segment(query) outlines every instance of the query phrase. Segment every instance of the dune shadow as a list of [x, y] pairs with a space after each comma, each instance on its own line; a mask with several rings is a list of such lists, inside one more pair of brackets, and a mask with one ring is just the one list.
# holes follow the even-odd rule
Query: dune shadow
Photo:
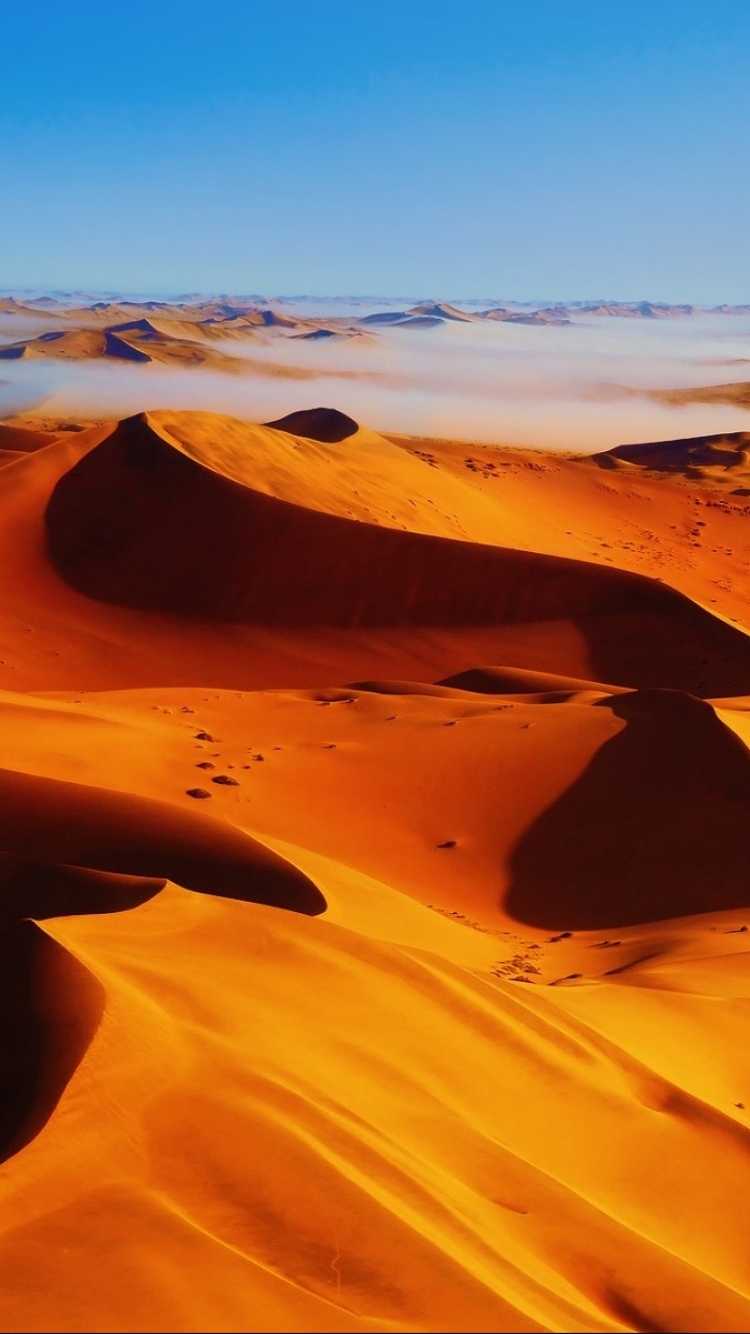
[[31, 920], [82, 914], [125, 911], [146, 901], [162, 889], [166, 881], [109, 874], [78, 867], [35, 861], [0, 853], [0, 1162], [15, 1154], [37, 1136], [48, 1121], [96, 1033], [105, 1005], [105, 989], [83, 965]]
[[4, 900], [15, 915], [36, 918], [73, 912], [108, 911], [134, 906], [159, 890], [167, 879], [192, 891], [268, 905], [314, 916], [326, 910], [325, 897], [302, 870], [242, 830], [214, 817], [185, 810], [172, 803], [0, 768], [0, 847], [6, 855], [0, 859], [0, 915]]
[[[47, 918], [129, 911], [155, 896], [166, 884], [165, 878], [34, 860], [0, 852], [0, 1164], [13, 1156], [37, 1137], [49, 1121], [97, 1032], [105, 1008], [106, 992], [97, 978], [36, 923]], [[182, 879], [199, 892], [218, 894], [314, 914], [326, 908], [325, 898], [305, 876], [269, 850], [248, 840], [253, 855], [221, 857], [221, 851], [183, 846], [171, 851]], [[84, 820], [82, 829], [72, 832], [80, 841], [77, 849], [94, 860], [128, 861], [122, 849], [106, 852]], [[153, 847], [146, 836], [145, 845], [134, 849], [135, 860], [170, 859], [170, 848]], [[22, 818], [13, 820], [15, 829], [28, 837]], [[64, 820], [67, 838], [76, 819]], [[46, 780], [39, 780], [42, 792], [49, 791]], [[55, 828], [45, 832], [54, 843]], [[56, 784], [59, 792], [72, 785]]]
[[0, 928], [0, 1163], [21, 1150], [38, 1135], [50, 1118], [97, 1031], [105, 1006], [105, 990], [89, 971], [31, 920], [4, 923]]
[[[566, 675], [570, 673], [569, 630], [575, 630], [576, 653], [585, 645], [588, 677], [632, 687], [677, 687], [709, 698], [746, 693], [750, 688], [750, 639], [664, 584], [613, 567], [362, 522], [260, 492], [183, 451], [157, 417], [141, 414], [128, 418], [57, 481], [45, 511], [47, 553], [59, 576], [84, 596], [109, 604], [216, 623], [235, 622], [289, 631], [331, 628], [348, 630], [493, 628], [497, 633], [495, 659], [527, 667], [525, 636], [533, 643], [544, 633], [546, 670]], [[283, 418], [272, 425], [323, 440], [346, 439], [357, 423], [331, 409]]]
[[680, 691], [643, 689], [600, 701], [592, 707], [608, 707], [626, 726], [599, 749], [582, 775], [553, 805], [543, 812], [518, 843], [511, 858], [511, 884], [505, 906], [518, 921], [548, 929], [606, 929], [700, 913], [750, 906], [750, 882], [747, 859], [747, 830], [750, 817], [750, 752], [706, 703]]
[[139, 906], [165, 888], [166, 878], [110, 873], [82, 866], [58, 864], [0, 853], [0, 923], [31, 919], [38, 921], [61, 916], [118, 912]]

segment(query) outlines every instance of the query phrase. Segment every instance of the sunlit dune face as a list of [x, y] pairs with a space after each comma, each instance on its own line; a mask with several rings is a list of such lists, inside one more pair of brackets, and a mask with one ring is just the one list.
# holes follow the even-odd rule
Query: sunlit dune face
[[[750, 926], [746, 848], [750, 795], [750, 471], [747, 432], [723, 427], [557, 454], [471, 440], [447, 417], [433, 437], [412, 417], [360, 415], [363, 369], [388, 375], [400, 339], [406, 379], [454, 364], [481, 389], [486, 321], [433, 301], [354, 331], [328, 312], [306, 318], [218, 303], [196, 315], [110, 303], [92, 312], [74, 359], [31, 357], [56, 386], [43, 412], [0, 422], [0, 964], [0, 1157], [3, 1162], [0, 1267], [6, 1328], [369, 1330], [741, 1329], [747, 1327]], [[111, 336], [144, 353], [185, 342], [226, 353], [215, 328], [243, 322], [234, 335], [268, 368], [284, 355], [318, 387], [258, 389], [263, 412], [207, 411], [205, 363], [179, 382], [154, 359], [111, 370], [111, 355], [78, 357]], [[517, 367], [536, 339], [589, 336], [547, 313], [532, 324], [488, 321]], [[154, 401], [107, 416], [128, 375], [153, 374]], [[83, 386], [108, 386], [85, 417], [53, 410]], [[328, 352], [343, 373], [341, 395], [320, 391]]]

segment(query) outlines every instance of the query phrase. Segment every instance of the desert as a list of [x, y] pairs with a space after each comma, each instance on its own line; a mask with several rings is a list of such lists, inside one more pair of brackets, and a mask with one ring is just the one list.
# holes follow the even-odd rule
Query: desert
[[[14, 300], [3, 309], [3, 367], [65, 359], [71, 404], [29, 376], [39, 400], [17, 412], [18, 377], [0, 387], [7, 408], [0, 426], [0, 709], [2, 720], [2, 1327], [9, 1330], [744, 1330], [748, 1320], [748, 938], [747, 823], [750, 810], [750, 466], [746, 428], [684, 435], [685, 414], [723, 399], [640, 400], [639, 411], [672, 412], [676, 434], [575, 449], [390, 430], [383, 338], [433, 339], [449, 321], [474, 341], [504, 322], [437, 302], [402, 317], [436, 322], [411, 334], [378, 320], [245, 305], [36, 307]], [[150, 406], [151, 349], [223, 346], [203, 325], [229, 319], [241, 352], [223, 380], [290, 406], [272, 418], [216, 411], [215, 366], [193, 356], [181, 370], [205, 406]], [[131, 358], [143, 406], [106, 417], [84, 373], [91, 360]], [[576, 321], [655, 321], [654, 312], [569, 311], [520, 326], [523, 338], [572, 333]], [[324, 329], [345, 336], [358, 359], [332, 363], [340, 381], [299, 355], [299, 336]], [[374, 424], [352, 417], [330, 397], [336, 382], [372, 402]], [[743, 313], [665, 313], [658, 328], [678, 320], [745, 321]], [[15, 319], [38, 321], [32, 337], [15, 338]], [[107, 384], [133, 408], [133, 381]], [[625, 391], [598, 410], [629, 410]]]
[[159, 1], [144, 7], [40, 0], [1, 8], [0, 133], [0, 1334], [740, 1334], [750, 1323], [750, 316], [748, 112], [750, 5], [471, 0]]

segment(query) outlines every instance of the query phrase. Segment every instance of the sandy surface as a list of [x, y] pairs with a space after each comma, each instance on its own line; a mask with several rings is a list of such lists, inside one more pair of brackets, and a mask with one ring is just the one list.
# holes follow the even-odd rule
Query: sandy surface
[[750, 1320], [750, 1098], [747, 831], [750, 812], [750, 467], [747, 435], [726, 434], [581, 457], [378, 434], [335, 412], [310, 412], [265, 426], [199, 412], [153, 411], [119, 421], [21, 420], [0, 425], [0, 662], [1, 1148], [0, 1326], [9, 1330], [352, 1331], [741, 1331]]

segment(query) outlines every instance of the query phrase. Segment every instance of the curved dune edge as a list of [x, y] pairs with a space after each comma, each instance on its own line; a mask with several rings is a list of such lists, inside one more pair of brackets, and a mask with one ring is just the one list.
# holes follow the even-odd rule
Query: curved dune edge
[[72, 955], [31, 921], [18, 921], [0, 926], [0, 1024], [2, 1028], [2, 1071], [0, 1078], [0, 1163], [8, 1159], [34, 1140], [46, 1125], [97, 1032], [106, 1004], [106, 988]]
[[67, 579], [86, 594], [122, 604], [185, 614], [272, 624], [375, 625], [475, 624], [534, 621], [632, 610], [635, 605], [664, 610], [680, 601], [671, 591], [620, 571], [603, 571], [582, 563], [358, 524], [259, 494], [184, 452], [154, 419], [145, 414], [127, 420], [59, 480], [47, 508], [47, 529], [51, 558]]
[[519, 921], [551, 929], [597, 930], [750, 906], [746, 834], [750, 811], [750, 751], [708, 704], [680, 692], [655, 690], [626, 693], [597, 701], [594, 707], [606, 707], [626, 725], [595, 753], [585, 771], [528, 829], [511, 856], [511, 883], [506, 908]]
[[584, 634], [598, 675], [631, 686], [676, 686], [703, 695], [737, 694], [750, 680], [750, 640], [665, 586], [637, 575], [578, 562], [357, 523], [262, 495], [202, 465], [171, 443], [167, 433], [145, 415], [128, 419], [59, 480], [45, 512], [49, 553], [59, 573], [78, 591], [99, 600], [133, 608], [281, 628], [332, 627], [336, 628], [502, 626], [566, 619]]
[[473, 668], [447, 678], [438, 684], [445, 687], [484, 694], [519, 695], [544, 694], [569, 695], [584, 692], [596, 692], [606, 694], [623, 693], [624, 687], [546, 672], [532, 671], [504, 666], [489, 666]]
[[[133, 1328], [376, 1329], [579, 1330], [741, 1328], [750, 1306], [740, 1290], [744, 1254], [737, 1221], [720, 1203], [748, 1178], [744, 1127], [597, 1029], [595, 1003], [571, 1014], [558, 990], [547, 1004], [526, 988], [497, 985], [426, 953], [374, 943], [323, 920], [313, 939], [301, 919], [264, 912], [264, 952], [246, 967], [258, 923], [249, 926], [242, 905], [169, 891], [123, 918], [68, 918], [47, 928], [107, 989], [106, 1017], [70, 1087], [65, 1120], [53, 1118], [34, 1161], [21, 1159], [6, 1199], [6, 1227], [0, 1263], [10, 1323], [30, 1298], [33, 1258], [43, 1251], [50, 1257], [36, 1311], [65, 1310], [85, 1282], [87, 1315], [105, 1326], [114, 1299], [119, 1319]], [[697, 1193], [711, 1203], [712, 1236], [702, 1239], [681, 1206]], [[24, 1216], [23, 1192], [33, 1178], [44, 1191], [44, 1207]], [[384, 1026], [390, 1038], [374, 1064], [364, 1038]], [[80, 1165], [76, 1178], [49, 1171], [62, 1151]], [[623, 1188], [622, 1127], [638, 1148], [628, 1155], [628, 1186]], [[200, 985], [205, 976], [221, 978], [221, 987]], [[551, 1093], [539, 1097], [540, 1069]], [[85, 1281], [94, 1264], [99, 1282]]]
[[279, 419], [265, 423], [268, 427], [311, 439], [328, 443], [337, 443], [355, 435], [360, 429], [358, 423], [350, 417], [336, 409], [328, 408], [317, 408], [293, 412]]
[[119, 912], [138, 906], [162, 890], [167, 882], [164, 878], [139, 875], [126, 875], [75, 865], [68, 865], [41, 859], [37, 856], [19, 857], [3, 852], [0, 856], [0, 923], [5, 924], [27, 919], [39, 921], [49, 918], [86, 913]]
[[[194, 817], [170, 803], [0, 769], [0, 848], [12, 857], [57, 863], [132, 877], [174, 881], [192, 890], [268, 904], [311, 915], [325, 910], [325, 899], [307, 877], [259, 842], [211, 816]], [[54, 885], [50, 889], [52, 896], [61, 891]], [[106, 899], [109, 889], [105, 881], [102, 887]], [[40, 893], [38, 884], [33, 883], [32, 893]]]
[[[625, 467], [682, 474], [697, 478], [725, 473], [736, 474], [742, 481], [750, 470], [750, 432], [739, 431], [634, 445], [623, 445], [592, 455], [592, 461], [602, 468], [613, 469]], [[676, 397], [684, 392], [689, 396], [692, 391], [675, 391]]]
[[[510, 672], [508, 695], [392, 681], [313, 691], [225, 692], [175, 691], [122, 692], [86, 703], [27, 700], [22, 708], [0, 700], [0, 716], [15, 763], [42, 774], [5, 772], [4, 846], [22, 860], [0, 863], [1, 892], [16, 906], [5, 915], [48, 917], [56, 912], [110, 911], [149, 896], [167, 878], [191, 888], [294, 907], [295, 883], [272, 897], [254, 861], [256, 846], [245, 827], [273, 848], [280, 841], [319, 852], [408, 896], [511, 934], [519, 925], [546, 932], [618, 930], [692, 915], [750, 909], [743, 842], [750, 798], [745, 718], [675, 691], [534, 690], [518, 694], [519, 676]], [[87, 757], [86, 786], [56, 783], [52, 776]], [[170, 756], [157, 781], [140, 758], [147, 752]], [[134, 795], [102, 790], [115, 770]], [[199, 783], [212, 794], [212, 802], [192, 802], [187, 793]], [[173, 805], [138, 796], [146, 780], [150, 796], [170, 793]], [[54, 745], [55, 763], [38, 739], [46, 734]], [[526, 686], [551, 683], [527, 673]]]
[[34, 452], [58, 441], [63, 433], [55, 430], [48, 430], [40, 428], [18, 427], [0, 421], [0, 448], [5, 452], [21, 455]]
[[140, 363], [148, 363], [153, 359], [144, 352], [132, 346], [115, 332], [90, 330], [81, 330], [70, 332], [56, 332], [18, 343], [0, 347], [0, 358], [13, 359], [57, 358], [62, 359], [115, 358]]

